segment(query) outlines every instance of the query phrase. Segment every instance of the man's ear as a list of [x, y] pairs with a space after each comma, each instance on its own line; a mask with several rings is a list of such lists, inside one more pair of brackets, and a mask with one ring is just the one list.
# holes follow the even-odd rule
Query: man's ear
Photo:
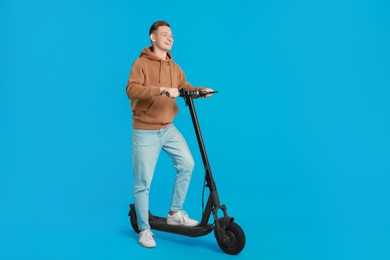
[[156, 38], [154, 34], [152, 33], [150, 36], [150, 40], [153, 42], [157, 41], [156, 40]]

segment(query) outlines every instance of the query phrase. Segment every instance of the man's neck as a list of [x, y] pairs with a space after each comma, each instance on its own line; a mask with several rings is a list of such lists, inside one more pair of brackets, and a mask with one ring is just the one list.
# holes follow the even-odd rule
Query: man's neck
[[159, 49], [155, 47], [153, 49], [153, 53], [161, 59], [164, 60], [166, 60], [167, 56], [167, 52]]

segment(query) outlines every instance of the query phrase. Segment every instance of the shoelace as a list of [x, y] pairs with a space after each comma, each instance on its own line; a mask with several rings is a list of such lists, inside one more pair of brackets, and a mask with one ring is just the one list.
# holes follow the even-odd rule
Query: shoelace
[[142, 235], [140, 240], [143, 240], [145, 236], [146, 238], [146, 240], [150, 240], [154, 238], [154, 234], [149, 230], [149, 231], [142, 232]]
[[178, 212], [180, 215], [181, 224], [184, 224], [188, 218], [188, 214], [184, 211], [182, 210]]

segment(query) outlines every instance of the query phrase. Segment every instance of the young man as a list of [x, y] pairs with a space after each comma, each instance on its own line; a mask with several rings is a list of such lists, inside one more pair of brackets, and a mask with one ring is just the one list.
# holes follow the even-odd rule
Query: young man
[[[188, 83], [182, 70], [172, 59], [170, 51], [174, 42], [170, 25], [164, 21], [156, 21], [151, 27], [149, 33], [152, 46], [147, 47], [141, 52], [140, 56], [133, 64], [127, 86], [126, 91], [131, 103], [133, 123], [132, 144], [132, 159], [134, 178], [134, 202], [136, 210], [138, 226], [140, 230], [139, 243], [145, 247], [155, 247], [156, 244], [148, 222], [149, 198], [149, 191], [156, 163], [161, 150], [165, 151], [171, 159], [176, 169], [176, 177], [169, 212], [167, 216], [167, 224], [176, 225], [194, 226], [198, 224], [197, 220], [190, 219], [182, 209], [194, 166], [193, 158], [184, 138], [172, 123], [174, 118], [178, 111], [176, 100], [179, 94], [179, 89], [196, 90]], [[204, 88], [197, 88], [201, 91], [212, 91], [212, 89]]]

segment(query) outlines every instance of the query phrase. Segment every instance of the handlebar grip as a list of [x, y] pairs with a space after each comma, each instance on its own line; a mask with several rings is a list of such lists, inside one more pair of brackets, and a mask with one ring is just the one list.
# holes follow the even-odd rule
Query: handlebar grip
[[205, 95], [211, 94], [218, 93], [218, 91], [207, 91], [209, 92], [205, 91], [207, 92], [199, 92], [199, 96], [202, 97], [207, 96]]

